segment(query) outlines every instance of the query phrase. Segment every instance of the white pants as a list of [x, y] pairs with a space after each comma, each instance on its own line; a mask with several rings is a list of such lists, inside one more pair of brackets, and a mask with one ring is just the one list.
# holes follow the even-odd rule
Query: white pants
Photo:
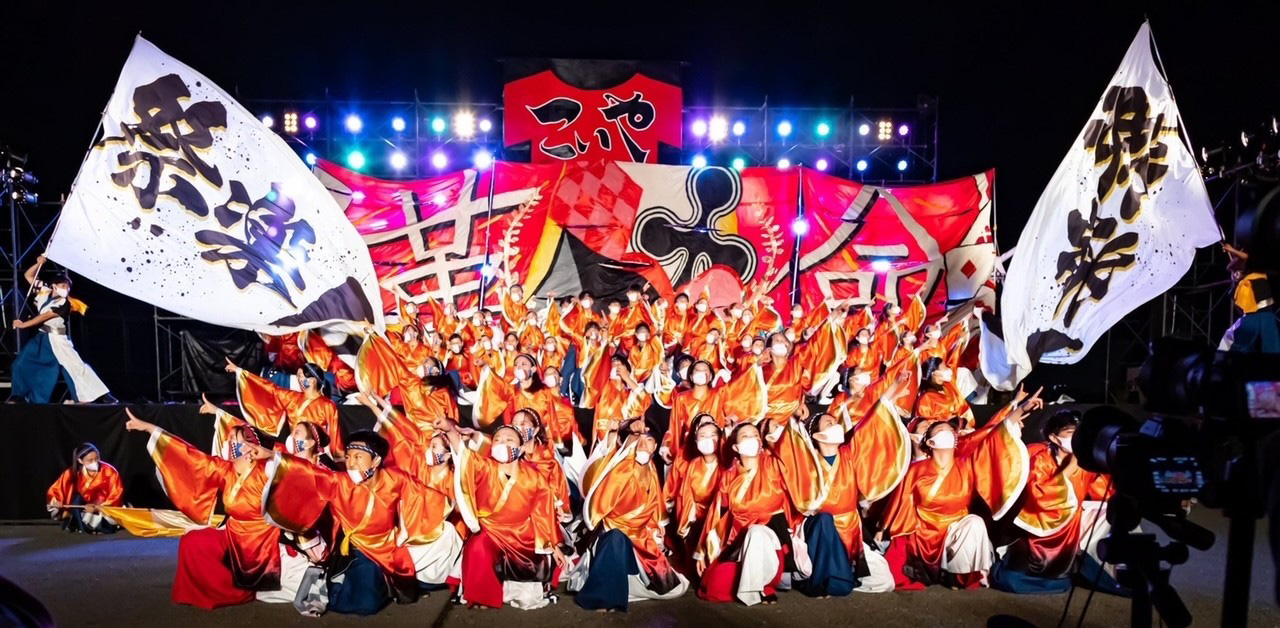
[[443, 584], [461, 555], [463, 542], [454, 526], [446, 522], [443, 527], [443, 532], [439, 538], [429, 544], [409, 544], [405, 546], [414, 562], [417, 581], [429, 584]]
[[776, 577], [780, 565], [778, 553], [782, 548], [774, 531], [767, 526], [756, 524], [745, 529], [741, 556], [739, 580], [736, 595], [738, 599], [748, 606], [759, 604], [763, 599], [764, 588]]
[[[257, 591], [256, 600], [268, 603], [287, 603], [294, 604], [297, 600], [304, 577], [311, 563], [305, 554], [300, 552], [290, 555], [283, 544], [279, 545], [281, 570], [280, 575], [280, 589], [276, 591]], [[324, 578], [319, 578], [311, 586], [305, 597], [305, 606], [317, 612], [322, 612], [327, 605], [327, 587]]]
[[946, 534], [941, 569], [951, 573], [960, 574], [977, 572], [986, 573], [993, 563], [993, 548], [987, 533], [985, 523], [981, 517], [970, 513], [950, 526]]
[[49, 341], [55, 357], [70, 379], [75, 391], [76, 400], [82, 402], [89, 402], [97, 399], [108, 393], [108, 389], [92, 369], [82, 360], [69, 337], [63, 334], [49, 333]]
[[892, 592], [894, 588], [894, 578], [890, 567], [885, 557], [863, 541], [862, 550], [864, 559], [870, 572], [867, 576], [860, 578], [858, 587], [853, 590], [868, 593], [877, 593]]

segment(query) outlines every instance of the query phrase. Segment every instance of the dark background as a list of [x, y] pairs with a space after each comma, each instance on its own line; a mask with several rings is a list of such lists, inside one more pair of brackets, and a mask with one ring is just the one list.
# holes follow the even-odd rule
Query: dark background
[[[844, 106], [851, 95], [864, 106], [912, 106], [921, 93], [940, 98], [940, 180], [996, 167], [998, 172], [997, 204], [1001, 246], [1011, 248], [1040, 192], [1082, 127], [1145, 16], [1149, 18], [1194, 147], [1220, 142], [1280, 111], [1274, 67], [1280, 2], [1023, 3], [1007, 5], [896, 2], [681, 4], [630, 2], [417, 3], [411, 8], [389, 3], [185, 2], [14, 3], [4, 9], [0, 141], [30, 155], [30, 167], [41, 175], [41, 199], [55, 199], [69, 187], [137, 32], [244, 100], [273, 98], [340, 98], [410, 99], [415, 89], [423, 100], [501, 99], [500, 57], [545, 57], [685, 60], [685, 105], [745, 105], [756, 104]], [[124, 398], [155, 394], [151, 308], [81, 280], [75, 291], [92, 306], [76, 340], [86, 357]], [[1099, 357], [1091, 354], [1088, 369], [1096, 374]]]

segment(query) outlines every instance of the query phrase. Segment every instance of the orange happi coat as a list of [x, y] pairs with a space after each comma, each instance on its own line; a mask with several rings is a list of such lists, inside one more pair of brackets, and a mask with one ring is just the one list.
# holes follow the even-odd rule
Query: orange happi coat
[[323, 429], [330, 439], [330, 453], [336, 458], [342, 458], [343, 440], [336, 404], [331, 400], [320, 396], [308, 397], [305, 393], [281, 388], [268, 381], [242, 369], [237, 376], [238, 396], [247, 421], [270, 436], [278, 436], [286, 430], [291, 430], [296, 422], [309, 422]]

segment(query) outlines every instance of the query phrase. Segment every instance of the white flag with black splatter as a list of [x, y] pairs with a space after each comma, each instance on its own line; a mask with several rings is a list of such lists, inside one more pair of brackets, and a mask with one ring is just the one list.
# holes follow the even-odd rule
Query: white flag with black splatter
[[1035, 362], [1077, 363], [1107, 330], [1135, 308], [1166, 291], [1186, 273], [1198, 248], [1220, 240], [1202, 177], [1190, 151], [1171, 89], [1155, 63], [1149, 27], [1144, 23], [1088, 121], [1036, 205], [1022, 233], [1004, 285], [1000, 315], [1010, 363], [1029, 370]]
[[366, 321], [382, 326], [381, 302], [368, 249], [332, 197], [285, 142], [210, 80], [138, 37], [103, 117], [101, 139], [91, 148], [63, 209], [47, 252], [49, 258], [98, 283], [171, 312], [219, 325], [276, 334], [343, 321]]

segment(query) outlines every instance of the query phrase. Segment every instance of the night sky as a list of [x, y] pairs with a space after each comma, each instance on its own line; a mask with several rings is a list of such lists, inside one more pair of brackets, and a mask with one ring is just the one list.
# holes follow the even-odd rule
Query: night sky
[[[1275, 29], [1280, 23], [1280, 2], [1019, 3], [1008, 8], [977, 8], [966, 3], [768, 3], [770, 10], [748, 8], [753, 3], [662, 4], [637, 2], [524, 2], [507, 7], [498, 2], [414, 3], [414, 10], [387, 3], [240, 3], [190, 0], [170, 2], [27, 3], [4, 10], [5, 86], [0, 97], [0, 142], [30, 154], [30, 167], [41, 175], [41, 199], [55, 199], [68, 189], [137, 32], [244, 100], [321, 98], [327, 87], [334, 98], [412, 99], [415, 88], [422, 99], [501, 101], [500, 57], [561, 57], [677, 60], [686, 62], [685, 105], [757, 105], [767, 96], [773, 105], [842, 107], [851, 96], [865, 106], [913, 106], [920, 93], [940, 98], [940, 180], [996, 167], [999, 241], [1011, 248], [1030, 209], [1089, 115], [1146, 14], [1195, 148], [1233, 137], [1280, 110]], [[116, 306], [104, 303], [94, 315], [114, 318]]]

